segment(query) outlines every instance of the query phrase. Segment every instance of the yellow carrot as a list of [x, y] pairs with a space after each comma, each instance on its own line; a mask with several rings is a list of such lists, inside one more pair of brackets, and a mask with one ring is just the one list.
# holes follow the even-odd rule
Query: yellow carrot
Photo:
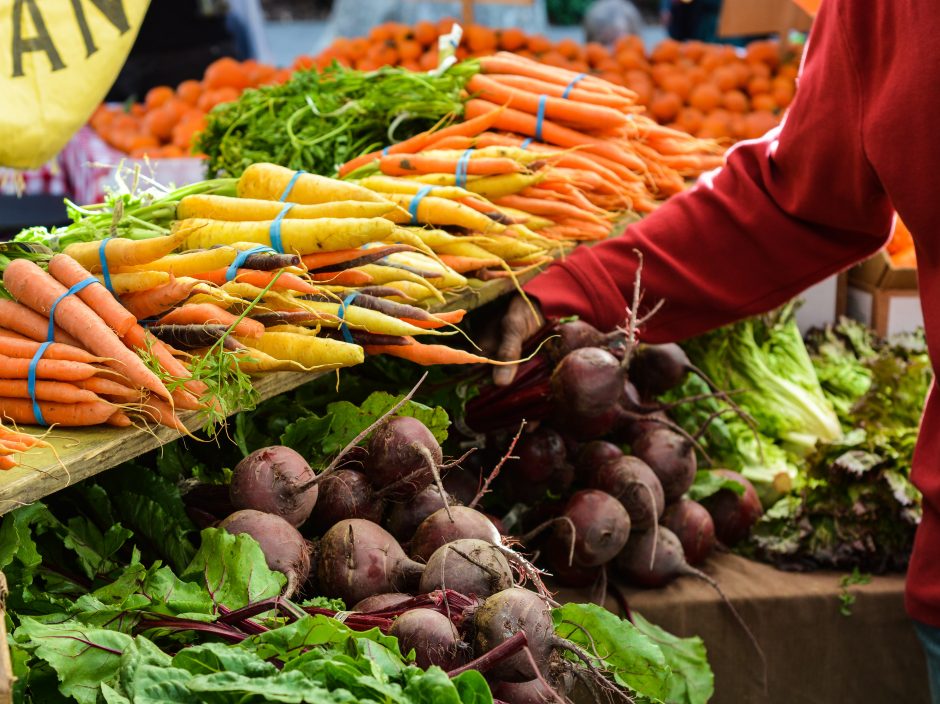
[[[471, 230], [477, 230], [485, 232], [501, 232], [505, 230], [505, 226], [496, 222], [482, 213], [462, 204], [448, 199], [428, 196], [420, 200], [416, 209], [416, 218], [419, 222], [437, 226], [444, 225], [458, 226]], [[412, 221], [410, 210], [415, 196], [404, 194], [388, 194], [389, 198], [402, 207], [402, 213], [397, 212], [386, 214], [386, 218], [400, 224], [406, 224]]]
[[[368, 189], [353, 183], [306, 173], [297, 176], [297, 172], [287, 168], [268, 163], [256, 163], [248, 167], [239, 179], [237, 186], [238, 197], [263, 199], [305, 204], [329, 203], [334, 201], [351, 200], [373, 202], [383, 202], [384, 198]], [[284, 194], [293, 178], [293, 183], [285, 198]]]
[[[371, 190], [385, 194], [415, 194], [423, 187], [422, 183], [414, 179], [381, 175], [374, 175], [359, 180], [359, 184]], [[454, 199], [472, 197], [474, 194], [467, 190], [456, 186], [441, 186], [432, 188], [428, 195], [441, 198]]]
[[490, 200], [501, 197], [514, 194], [539, 183], [546, 177], [547, 173], [544, 169], [532, 174], [511, 174], [488, 176], [468, 181], [466, 188], [473, 193], [484, 197]]
[[420, 253], [410, 253], [404, 252], [390, 255], [385, 258], [389, 263], [399, 263], [433, 275], [426, 278], [438, 289], [447, 289], [463, 287], [467, 284], [467, 280], [447, 265], [432, 260]]
[[[110, 278], [112, 291], [118, 295], [147, 290], [166, 284], [170, 278], [170, 274], [164, 271], [143, 271], [131, 273], [111, 273]], [[96, 278], [104, 284], [104, 277], [100, 275]]]
[[266, 332], [259, 338], [235, 338], [253, 350], [257, 350], [275, 359], [292, 363], [301, 369], [322, 371], [351, 366], [361, 363], [365, 357], [361, 346], [337, 340], [286, 332]]
[[[174, 233], [169, 235], [140, 240], [117, 238], [110, 240], [103, 246], [109, 269], [144, 264], [163, 257], [179, 247], [183, 239], [181, 235]], [[100, 250], [102, 246], [101, 241], [72, 243], [62, 251], [81, 264], [85, 268], [92, 273], [101, 272]]]
[[444, 298], [440, 291], [431, 283], [423, 277], [419, 275], [401, 268], [386, 266], [375, 264], [368, 264], [356, 268], [372, 277], [372, 285], [381, 285], [393, 281], [403, 280], [412, 282], [425, 288], [429, 294], [441, 302], [443, 302]]
[[[271, 221], [284, 209], [284, 205], [277, 201], [252, 198], [236, 198], [223, 196], [198, 194], [184, 197], [177, 206], [177, 218], [181, 220], [191, 218], [201, 218], [228, 221]], [[284, 219], [310, 219], [326, 217], [337, 218], [368, 218], [379, 217], [400, 209], [390, 202], [369, 202], [348, 200], [315, 204], [299, 204], [292, 207], [285, 215]]]

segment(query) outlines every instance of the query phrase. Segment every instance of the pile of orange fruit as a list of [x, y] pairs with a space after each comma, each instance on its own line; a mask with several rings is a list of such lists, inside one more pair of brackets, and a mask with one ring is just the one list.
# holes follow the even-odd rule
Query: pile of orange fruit
[[175, 88], [168, 86], [157, 86], [148, 91], [143, 101], [120, 105], [100, 105], [89, 121], [93, 129], [111, 146], [134, 157], [171, 158], [191, 155], [195, 136], [204, 127], [206, 114], [218, 104], [235, 100], [248, 88], [287, 81], [293, 69], [280, 69], [252, 60], [242, 62], [226, 57], [217, 60], [207, 67], [201, 80], [185, 80]]
[[[503, 50], [536, 59], [546, 64], [593, 74], [633, 90], [655, 120], [698, 136], [732, 141], [757, 137], [776, 125], [794, 97], [800, 55], [799, 47], [784, 49], [775, 41], [756, 41], [743, 50], [727, 45], [666, 40], [647, 53], [639, 36], [623, 36], [612, 49], [596, 43], [581, 44], [569, 38], [553, 43], [543, 35], [526, 33], [517, 28], [494, 29], [479, 25], [468, 25], [456, 56], [460, 59], [487, 55]], [[369, 71], [384, 65], [398, 65], [414, 70], [429, 70], [438, 65], [437, 37], [450, 30], [455, 20], [445, 19], [437, 23], [420, 22], [412, 26], [388, 22], [373, 28], [366, 38], [338, 39], [316, 58], [302, 57], [303, 64], [324, 67], [334, 60], [346, 66]]]

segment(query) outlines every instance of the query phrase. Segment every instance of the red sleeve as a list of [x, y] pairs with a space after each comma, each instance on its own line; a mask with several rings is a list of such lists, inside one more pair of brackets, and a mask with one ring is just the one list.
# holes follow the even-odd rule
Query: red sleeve
[[[677, 196], [620, 237], [589, 247], [581, 247], [564, 261], [557, 263], [526, 286], [548, 316], [576, 314], [604, 331], [622, 323], [632, 291], [638, 249], [644, 253], [644, 307], [664, 299], [664, 305], [643, 330], [643, 338], [651, 342], [680, 340], [746, 316], [772, 309], [818, 281], [877, 251], [884, 244], [890, 228], [891, 206], [867, 158], [862, 141], [863, 111], [859, 76], [843, 31], [844, 0], [827, 0], [818, 14], [806, 55], [796, 98], [783, 125], [759, 140], [741, 143], [729, 152], [724, 168], [703, 176], [692, 190]], [[878, 37], [877, 27], [871, 27], [869, 37]]]

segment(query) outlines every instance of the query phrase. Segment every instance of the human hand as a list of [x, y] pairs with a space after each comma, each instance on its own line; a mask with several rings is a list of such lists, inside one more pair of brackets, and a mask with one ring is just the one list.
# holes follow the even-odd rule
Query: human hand
[[[523, 346], [527, 340], [537, 333], [544, 323], [544, 318], [535, 302], [516, 295], [511, 301], [500, 323], [500, 336], [496, 357], [502, 361], [518, 361], [521, 357]], [[493, 373], [493, 383], [498, 386], [507, 386], [512, 382], [517, 372], [518, 365], [497, 366]]]

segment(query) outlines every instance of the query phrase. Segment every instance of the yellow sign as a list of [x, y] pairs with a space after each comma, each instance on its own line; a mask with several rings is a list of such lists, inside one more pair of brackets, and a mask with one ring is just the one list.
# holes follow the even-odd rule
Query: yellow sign
[[134, 42], [150, 0], [0, 0], [0, 165], [23, 169], [39, 167], [56, 154], [88, 119], [114, 82]]

